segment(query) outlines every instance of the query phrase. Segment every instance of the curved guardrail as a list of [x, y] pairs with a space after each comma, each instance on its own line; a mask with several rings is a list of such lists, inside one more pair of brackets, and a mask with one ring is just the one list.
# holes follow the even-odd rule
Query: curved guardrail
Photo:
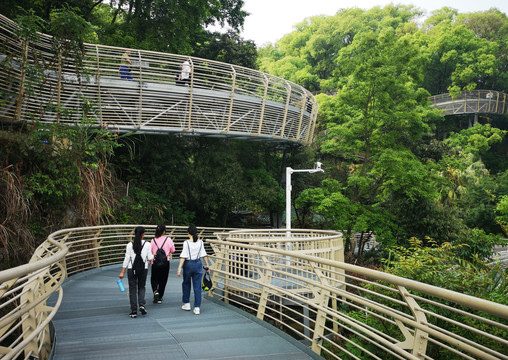
[[433, 106], [441, 110], [444, 110], [444, 115], [476, 114], [480, 113], [503, 114], [508, 114], [508, 101], [507, 94], [502, 92], [490, 90], [475, 90], [470, 92], [464, 92], [459, 96], [453, 97], [448, 93], [431, 96], [430, 100]]
[[[275, 76], [247, 68], [205, 59], [172, 54], [91, 44], [84, 44], [83, 67], [77, 75], [71, 59], [61, 59], [52, 49], [52, 37], [41, 33], [39, 42], [25, 44], [14, 36], [15, 23], [0, 15], [0, 44], [4, 45], [0, 53], [0, 91], [4, 96], [0, 105], [0, 119], [12, 121], [40, 119], [43, 123], [57, 122], [71, 125], [79, 122], [84, 115], [95, 120], [97, 125], [119, 132], [136, 131], [146, 133], [176, 133], [218, 137], [246, 138], [281, 142], [312, 143], [318, 107], [312, 94], [301, 86]], [[178, 77], [182, 72], [179, 68], [186, 59], [189, 63], [190, 76], [187, 82], [179, 84]], [[129, 58], [132, 64], [128, 70], [121, 69], [122, 55], [130, 50]]]
[[[204, 238], [213, 262], [212, 275], [215, 287], [209, 295], [239, 306], [285, 331], [310, 347], [318, 354], [328, 359], [507, 359], [508, 306], [499, 304], [343, 262], [343, 247], [341, 234], [331, 231], [307, 230], [243, 230], [212, 228], [202, 228], [200, 236]], [[0, 358], [5, 359], [35, 356], [45, 360], [50, 352], [48, 324], [61, 303], [62, 296], [60, 287], [66, 276], [102, 266], [122, 263], [125, 245], [133, 237], [135, 225], [110, 225], [84, 228], [66, 229], [53, 233], [36, 251], [29, 264], [0, 272]], [[187, 236], [185, 227], [168, 227], [168, 234], [174, 238], [178, 253]], [[53, 307], [46, 306], [46, 300], [52, 293], [58, 293], [58, 299]], [[156, 226], [146, 226], [148, 239], [153, 235]]]

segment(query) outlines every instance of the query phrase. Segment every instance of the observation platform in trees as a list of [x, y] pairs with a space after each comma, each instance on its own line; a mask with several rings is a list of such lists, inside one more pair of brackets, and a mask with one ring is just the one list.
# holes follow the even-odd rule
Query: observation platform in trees
[[508, 113], [508, 98], [507, 94], [502, 92], [489, 90], [476, 90], [469, 92], [463, 92], [460, 96], [452, 97], [449, 93], [436, 95], [429, 97], [433, 106], [444, 111], [444, 115], [483, 114], [498, 114], [502, 115]]
[[[0, 120], [5, 122], [38, 121], [45, 124], [55, 124], [75, 125], [84, 121], [120, 133], [135, 131], [140, 133], [190, 135], [236, 138], [285, 143], [308, 144], [312, 143], [318, 108], [316, 100], [310, 92], [301, 86], [275, 76], [247, 68], [210, 60], [179, 55], [84, 43], [84, 52], [78, 56], [55, 51], [55, 38], [44, 34], [38, 34], [38, 39], [29, 41], [17, 36], [17, 25], [0, 14]], [[120, 69], [122, 55], [130, 49], [130, 79], [122, 79]], [[186, 84], [178, 84], [177, 79], [181, 72], [180, 66], [186, 60], [190, 63], [190, 76]], [[78, 66], [80, 56], [83, 64]]]

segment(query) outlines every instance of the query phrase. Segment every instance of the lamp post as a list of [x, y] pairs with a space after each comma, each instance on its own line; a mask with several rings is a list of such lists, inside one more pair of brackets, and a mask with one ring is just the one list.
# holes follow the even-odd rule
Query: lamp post
[[325, 172], [321, 167], [322, 163], [316, 161], [314, 169], [301, 169], [295, 170], [290, 167], [286, 167], [286, 235], [288, 238], [291, 237], [291, 192], [292, 188], [291, 181], [291, 173], [305, 172], [312, 173], [321, 172]]

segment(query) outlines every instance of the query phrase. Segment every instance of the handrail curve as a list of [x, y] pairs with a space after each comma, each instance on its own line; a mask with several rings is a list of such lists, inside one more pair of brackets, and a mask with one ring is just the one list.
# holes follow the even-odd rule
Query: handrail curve
[[[343, 262], [342, 234], [333, 231], [296, 229], [270, 229], [262, 230], [211, 228], [200, 228], [200, 237], [204, 240], [212, 261], [212, 276], [214, 287], [209, 295], [216, 299], [237, 305], [261, 319], [287, 332], [317, 353], [330, 359], [456, 359], [507, 359], [508, 342], [503, 336], [508, 330], [508, 307], [504, 305]], [[0, 358], [11, 359], [18, 357], [22, 347], [25, 358], [32, 355], [45, 360], [50, 352], [48, 324], [61, 304], [61, 284], [66, 277], [83, 271], [123, 262], [126, 243], [134, 237], [135, 224], [65, 229], [52, 233], [36, 251], [30, 264], [0, 272], [0, 279], [10, 279], [0, 284]], [[167, 226], [167, 234], [173, 238], [178, 252], [187, 236], [187, 226]], [[47, 297], [59, 291], [57, 303], [51, 307], [46, 304]], [[153, 237], [156, 226], [145, 225], [147, 239]]]
[[[215, 285], [213, 295], [224, 301], [240, 305], [261, 319], [274, 323], [308, 344], [316, 352], [331, 358], [366, 358], [385, 359], [391, 357], [402, 359], [471, 359], [508, 359], [508, 342], [505, 335], [508, 330], [508, 306], [370, 269], [307, 254], [288, 251], [255, 242], [236, 241], [232, 233], [217, 234], [218, 240], [209, 240], [214, 250], [215, 263], [213, 277]], [[345, 333], [356, 334], [356, 341], [351, 341]], [[383, 323], [387, 333], [380, 332], [380, 323]], [[355, 357], [352, 353], [362, 353], [365, 357]], [[377, 329], [371, 325], [378, 321]]]
[[482, 90], [463, 91], [459, 96], [453, 96], [449, 93], [447, 93], [431, 96], [430, 101], [433, 106], [443, 111], [444, 116], [445, 115], [478, 114], [508, 114], [508, 94], [499, 91], [482, 89]]
[[[26, 43], [15, 38], [16, 24], [0, 14], [0, 86], [0, 91], [3, 95], [0, 111], [0, 119], [6, 121], [32, 121], [33, 116], [45, 124], [58, 123], [69, 125], [77, 125], [85, 114], [96, 122], [97, 126], [120, 132], [162, 133], [236, 138], [278, 142], [308, 144], [312, 142], [318, 107], [316, 100], [310, 92], [301, 86], [270, 74], [239, 66], [190, 56], [85, 43], [83, 57], [84, 69], [75, 69], [70, 59], [61, 60], [52, 50], [52, 36], [40, 33], [38, 42]], [[181, 71], [178, 66], [188, 59], [191, 69], [189, 83], [181, 83], [178, 77]], [[122, 55], [127, 51], [131, 51], [130, 57], [132, 64], [128, 70], [120, 70]], [[88, 110], [88, 104], [95, 104], [94, 108]], [[53, 64], [46, 69], [42, 64]]]

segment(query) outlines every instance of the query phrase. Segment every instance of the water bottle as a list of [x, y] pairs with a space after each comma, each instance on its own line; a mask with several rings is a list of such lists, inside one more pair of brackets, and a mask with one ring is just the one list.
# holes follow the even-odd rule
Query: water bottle
[[125, 290], [125, 288], [123, 284], [121, 279], [119, 279], [118, 278], [117, 283], [121, 292], [124, 292]]

